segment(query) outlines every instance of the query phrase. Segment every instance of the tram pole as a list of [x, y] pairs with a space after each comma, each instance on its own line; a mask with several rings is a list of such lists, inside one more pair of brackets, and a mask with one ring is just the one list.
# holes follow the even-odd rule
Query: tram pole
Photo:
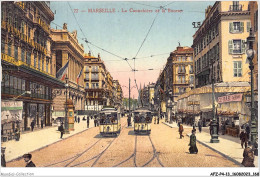
[[130, 112], [131, 106], [130, 103], [131, 105], [130, 100], [130, 92], [131, 94], [130, 88], [131, 90], [130, 83], [130, 77], [129, 80], [129, 109], [128, 122], [128, 126], [131, 126], [131, 113]]

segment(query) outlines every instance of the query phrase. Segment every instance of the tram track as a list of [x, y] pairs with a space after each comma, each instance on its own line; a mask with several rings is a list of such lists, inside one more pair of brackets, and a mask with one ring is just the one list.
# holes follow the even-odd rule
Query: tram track
[[[133, 162], [135, 167], [139, 167], [137, 165], [136, 153], [137, 155], [137, 134], [135, 137], [135, 146], [133, 154], [132, 154], [126, 159], [120, 162], [116, 165], [112, 166], [115, 167], [117, 167], [128, 161], [132, 158], [133, 158]], [[153, 157], [147, 162], [143, 165], [140, 167], [144, 167], [151, 163], [154, 159], [156, 159], [162, 168], [163, 167], [164, 167], [163, 163], [161, 162], [159, 158], [158, 153], [151, 139], [150, 134], [149, 136], [149, 140], [152, 146], [153, 150]]]
[[[94, 147], [94, 146], [102, 140], [104, 139], [102, 138], [101, 138], [98, 140], [93, 144], [92, 145], [82, 152], [67, 159], [57, 162], [44, 166], [45, 167], [49, 167], [62, 163], [66, 162], [72, 159], [73, 159], [73, 160], [66, 164], [64, 167], [67, 167], [74, 162], [84, 154]], [[81, 162], [75, 165], [70, 166], [73, 167], [80, 165], [96, 158], [98, 159], [93, 163], [96, 163], [103, 154], [114, 141], [117, 137], [119, 137], [121, 133], [120, 132], [119, 136], [115, 137], [109, 144], [105, 149], [105, 150], [100, 153], [97, 155], [83, 162]], [[126, 124], [123, 126], [121, 132], [124, 129]], [[92, 165], [93, 167], [93, 164]]]
[[153, 157], [146, 163], [141, 167], [145, 167], [146, 166], [150, 163], [156, 158], [158, 162], [161, 166], [161, 167], [165, 167], [164, 166], [160, 160], [158, 154], [158, 153], [151, 139], [150, 135], [149, 134], [149, 139], [153, 148]]
[[[119, 135], [112, 140], [104, 150], [95, 156], [89, 159], [82, 162], [80, 162], [69, 167], [75, 167], [81, 165], [90, 161], [94, 159], [96, 159], [92, 165], [91, 166], [91, 167], [95, 166], [97, 162], [98, 162], [101, 157], [112, 144], [121, 134], [121, 133]], [[97, 145], [97, 142], [102, 140], [103, 138], [99, 140], [89, 148], [82, 153], [69, 163], [70, 164], [74, 162], [74, 161], [80, 157], [86, 152], [92, 148], [93, 148], [96, 143]], [[124, 129], [126, 124], [122, 127], [122, 130], [121, 131]], [[66, 165], [65, 167], [67, 167]]]

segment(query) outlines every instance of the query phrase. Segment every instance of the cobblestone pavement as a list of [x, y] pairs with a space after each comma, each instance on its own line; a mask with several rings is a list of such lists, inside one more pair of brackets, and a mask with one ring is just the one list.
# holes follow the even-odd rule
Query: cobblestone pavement
[[[199, 154], [189, 154], [188, 149], [189, 139], [186, 135], [184, 139], [179, 139], [179, 135], [177, 129], [166, 126], [160, 122], [160, 124], [152, 124], [152, 128], [151, 135], [135, 135], [132, 128], [127, 128], [126, 125], [127, 119], [122, 117], [122, 129], [120, 135], [117, 137], [108, 137], [104, 138], [99, 135], [99, 128], [97, 127], [91, 128], [83, 132], [36, 151], [32, 152], [32, 161], [39, 167], [66, 167], [143, 167], [141, 166], [149, 167], [237, 167], [236, 164], [208, 148], [198, 143], [197, 144], [199, 150]], [[18, 159], [18, 160], [7, 163], [7, 167], [21, 167], [25, 166], [23, 159]], [[188, 128], [185, 128], [184, 135], [192, 130]]]

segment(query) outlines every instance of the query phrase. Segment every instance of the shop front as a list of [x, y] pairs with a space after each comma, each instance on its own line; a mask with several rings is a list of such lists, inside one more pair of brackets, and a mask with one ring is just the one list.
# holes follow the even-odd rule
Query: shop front
[[[35, 127], [38, 128], [47, 126], [51, 126], [51, 117], [50, 110], [53, 98], [52, 91], [55, 88], [64, 88], [64, 83], [50, 75], [41, 72], [30, 67], [26, 65], [22, 65], [16, 66], [6, 61], [2, 60], [2, 65], [3, 69], [1, 87], [1, 102], [17, 101], [21, 101], [22, 106], [21, 120], [19, 121], [19, 125], [20, 131], [30, 130], [30, 124], [33, 120], [35, 123]], [[12, 126], [4, 126], [4, 131], [8, 131], [13, 132]], [[12, 70], [8, 69], [7, 65], [8, 66], [14, 66]], [[4, 118], [2, 116], [2, 121]]]

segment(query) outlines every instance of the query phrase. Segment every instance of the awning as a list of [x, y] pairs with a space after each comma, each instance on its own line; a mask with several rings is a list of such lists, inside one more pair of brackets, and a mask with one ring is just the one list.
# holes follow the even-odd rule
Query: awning
[[1, 102], [1, 123], [6, 123], [16, 121], [22, 121], [22, 118], [23, 102], [21, 101], [3, 100]]

